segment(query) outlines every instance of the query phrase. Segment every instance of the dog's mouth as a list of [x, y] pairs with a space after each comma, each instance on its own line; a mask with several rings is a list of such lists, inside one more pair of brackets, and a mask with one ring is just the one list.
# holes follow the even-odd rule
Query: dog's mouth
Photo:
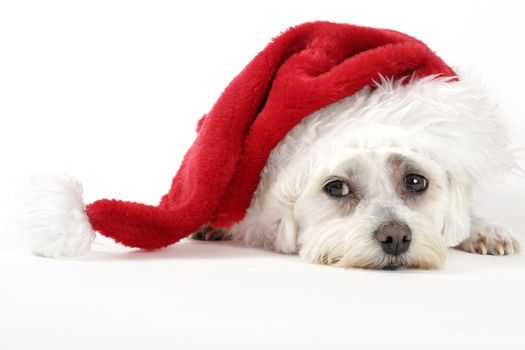
[[387, 271], [394, 271], [408, 267], [406, 259], [404, 254], [400, 254], [402, 255], [390, 255], [385, 263], [381, 269]]

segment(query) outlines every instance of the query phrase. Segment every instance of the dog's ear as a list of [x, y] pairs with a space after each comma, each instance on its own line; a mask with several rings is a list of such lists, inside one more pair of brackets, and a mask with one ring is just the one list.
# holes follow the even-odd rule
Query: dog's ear
[[297, 243], [298, 229], [298, 225], [293, 213], [293, 207], [291, 208], [283, 208], [284, 210], [280, 213], [282, 214], [277, 223], [276, 232], [275, 247], [280, 251], [284, 253], [294, 253], [298, 251]]
[[277, 201], [273, 212], [278, 213], [275, 230], [276, 234], [275, 243], [275, 248], [284, 253], [297, 253], [299, 248], [298, 244], [299, 224], [294, 211], [297, 200], [303, 192], [307, 184], [310, 172], [308, 168], [304, 164], [300, 164], [292, 170], [283, 174], [277, 183], [275, 190], [276, 196], [273, 198]]
[[442, 232], [447, 246], [455, 246], [468, 237], [470, 233], [470, 214], [471, 186], [469, 182], [463, 181], [458, 181], [459, 177], [454, 176], [449, 173], [448, 176], [448, 189], [449, 201], [443, 225]]

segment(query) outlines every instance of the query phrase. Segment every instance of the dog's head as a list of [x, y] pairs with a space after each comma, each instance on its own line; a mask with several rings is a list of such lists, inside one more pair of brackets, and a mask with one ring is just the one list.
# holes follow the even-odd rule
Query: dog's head
[[276, 249], [283, 251], [297, 251], [310, 261], [347, 267], [381, 268], [412, 267], [427, 268], [440, 267], [446, 258], [446, 247], [455, 245], [468, 236], [470, 229], [470, 193], [475, 182], [509, 167], [513, 164], [507, 148], [507, 140], [502, 124], [497, 118], [497, 107], [487, 94], [477, 89], [468, 81], [451, 82], [445, 79], [426, 79], [403, 84], [384, 81], [374, 89], [366, 89], [357, 95], [318, 111], [293, 130], [271, 157], [271, 165], [281, 161], [283, 169], [273, 183], [272, 188], [281, 214], [277, 224]]
[[[413, 266], [428, 267], [440, 265], [445, 257], [445, 244], [441, 237], [450, 205], [458, 205], [451, 202], [449, 183], [446, 172], [429, 159], [419, 155], [379, 148], [375, 149], [347, 149], [342, 159], [333, 167], [328, 167], [315, 176], [315, 180], [310, 182], [295, 203], [294, 213], [301, 230], [299, 240], [302, 247], [301, 252], [307, 258], [321, 263], [376, 268], [395, 266]], [[461, 207], [461, 216], [469, 215]]]

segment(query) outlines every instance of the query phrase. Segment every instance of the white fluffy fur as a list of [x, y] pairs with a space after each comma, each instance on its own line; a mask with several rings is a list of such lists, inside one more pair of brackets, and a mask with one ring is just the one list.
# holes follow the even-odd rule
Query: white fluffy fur
[[11, 219], [13, 226], [25, 244], [29, 246], [35, 254], [48, 257], [67, 257], [80, 255], [89, 250], [91, 243], [95, 236], [85, 212], [85, 206], [83, 200], [81, 184], [74, 179], [64, 176], [49, 176], [39, 176], [29, 179], [26, 185], [20, 190], [15, 199], [15, 210]]
[[[373, 89], [368, 88], [312, 114], [295, 127], [273, 151], [261, 175], [261, 180], [246, 217], [232, 228], [232, 237], [251, 245], [260, 246], [286, 253], [299, 253], [310, 261], [349, 267], [381, 268], [391, 264], [428, 268], [439, 267], [445, 260], [447, 246], [456, 246], [470, 235], [470, 195], [473, 186], [481, 180], [488, 179], [513, 167], [514, 163], [508, 148], [507, 135], [496, 103], [480, 82], [467, 76], [461, 76], [459, 82], [444, 78], [428, 77], [405, 84], [383, 80]], [[385, 160], [393, 153], [403, 155], [421, 165], [431, 176], [432, 198], [414, 208], [409, 208], [397, 197], [389, 183]], [[357, 162], [367, 178], [369, 195], [356, 209], [354, 213], [345, 217], [339, 216], [321, 189], [323, 181], [349, 162]], [[384, 254], [372, 235], [377, 226], [385, 220], [386, 212], [397, 220], [406, 222], [412, 230], [413, 240], [408, 252], [395, 259]]]

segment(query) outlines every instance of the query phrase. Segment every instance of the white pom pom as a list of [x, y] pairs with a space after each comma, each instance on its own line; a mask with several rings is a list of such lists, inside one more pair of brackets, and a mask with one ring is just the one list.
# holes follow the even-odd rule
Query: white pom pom
[[24, 243], [28, 245], [35, 254], [48, 257], [68, 257], [81, 255], [89, 250], [91, 243], [95, 236], [86, 214], [80, 182], [67, 176], [57, 176], [46, 175], [31, 178], [25, 186], [19, 191], [14, 200], [14, 211], [11, 219], [11, 223]]

